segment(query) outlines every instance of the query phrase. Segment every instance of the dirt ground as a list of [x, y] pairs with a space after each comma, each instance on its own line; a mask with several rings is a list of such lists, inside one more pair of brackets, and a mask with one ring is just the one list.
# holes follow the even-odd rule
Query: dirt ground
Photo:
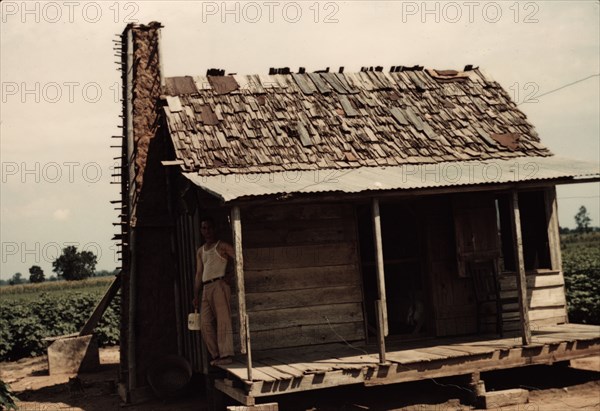
[[[70, 380], [74, 375], [48, 375], [46, 357], [28, 358], [13, 362], [0, 363], [0, 378], [8, 384], [19, 399], [19, 409], [23, 411], [50, 411], [59, 410], [82, 411], [108, 411], [121, 409], [125, 411], [207, 410], [200, 385], [197, 390], [192, 389], [187, 397], [176, 401], [162, 402], [158, 400], [134, 406], [123, 406], [116, 392], [116, 383], [119, 356], [118, 347], [100, 349], [101, 368], [96, 372], [78, 375], [79, 380]], [[278, 402], [281, 410], [396, 410], [427, 411], [473, 410], [465, 404], [468, 393], [451, 378], [443, 378], [389, 386], [368, 388], [360, 386], [350, 386], [276, 397], [269, 400]], [[512, 388], [527, 388], [530, 392], [530, 404], [502, 408], [502, 411], [583, 410], [600, 410], [600, 357], [591, 357], [573, 361], [570, 367], [557, 366], [535, 366], [512, 370], [497, 371], [482, 374], [488, 391]]]

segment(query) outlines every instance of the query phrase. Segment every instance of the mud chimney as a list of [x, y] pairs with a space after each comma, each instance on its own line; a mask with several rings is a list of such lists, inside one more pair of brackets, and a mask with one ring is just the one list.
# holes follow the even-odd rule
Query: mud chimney
[[128, 185], [127, 190], [127, 202], [131, 207], [129, 224], [135, 227], [137, 220], [136, 210], [143, 183], [149, 148], [152, 140], [157, 134], [159, 113], [158, 109], [159, 99], [164, 81], [160, 59], [160, 30], [163, 26], [157, 22], [152, 22], [147, 25], [129, 24], [124, 31], [122, 35], [124, 125], [124, 135], [123, 154], [128, 167], [123, 169], [123, 174], [127, 174]]
[[121, 177], [120, 222], [121, 232], [118, 236], [121, 241], [122, 281], [121, 289], [120, 372], [119, 391], [124, 402], [135, 402], [143, 394], [148, 370], [157, 358], [177, 353], [177, 339], [172, 337], [177, 333], [175, 323], [174, 282], [172, 276], [172, 268], [175, 264], [170, 253], [172, 223], [168, 205], [167, 173], [161, 162], [172, 145], [165, 130], [160, 98], [164, 84], [160, 55], [160, 23], [153, 22], [146, 25], [129, 24], [120, 36], [119, 42], [123, 89], [123, 135], [121, 153]]

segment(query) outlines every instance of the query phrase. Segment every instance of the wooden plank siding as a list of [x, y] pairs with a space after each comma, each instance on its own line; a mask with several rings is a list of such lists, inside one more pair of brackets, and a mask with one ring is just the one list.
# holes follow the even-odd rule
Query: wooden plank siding
[[425, 240], [426, 265], [430, 281], [435, 320], [435, 333], [437, 337], [475, 333], [477, 328], [476, 308], [472, 279], [468, 277], [459, 277], [457, 262], [454, 218], [450, 202], [441, 199], [437, 201], [430, 201], [423, 204], [422, 209], [422, 218], [426, 241]]
[[[498, 305], [495, 293], [497, 289], [492, 284], [497, 271], [498, 261], [501, 251], [498, 234], [495, 198], [492, 194], [484, 193], [456, 195], [452, 199], [456, 245], [457, 268], [459, 277], [469, 277], [469, 281], [466, 286], [472, 285], [473, 290], [466, 289], [462, 292], [467, 294], [467, 301], [474, 300], [475, 304], [463, 305], [461, 315], [468, 325], [474, 321], [468, 317], [476, 315], [475, 322], [476, 332], [483, 333], [495, 333], [498, 329]], [[460, 327], [460, 320], [451, 320], [444, 326], [449, 329]], [[454, 326], [453, 321], [459, 322]]]
[[337, 204], [273, 205], [242, 209], [242, 219], [246, 307], [249, 318], [252, 345], [255, 350], [311, 345], [334, 342], [363, 340], [364, 336], [363, 302], [358, 258], [354, 211], [351, 205]]
[[196, 267], [196, 250], [200, 243], [200, 234], [196, 228], [199, 224], [199, 216], [197, 211], [193, 214], [183, 214], [178, 216], [175, 226], [175, 238], [177, 254], [177, 266], [179, 273], [175, 281], [176, 285], [175, 288], [178, 295], [178, 300], [177, 321], [181, 340], [179, 343], [179, 354], [188, 359], [194, 371], [198, 371], [207, 372], [207, 355], [201, 344], [201, 336], [199, 332], [192, 332], [187, 329], [187, 316], [191, 309], [191, 300], [193, 297], [193, 287], [194, 275]]
[[[532, 329], [544, 325], [550, 325], [563, 324], [567, 322], [566, 301], [564, 290], [564, 277], [562, 272], [558, 270], [538, 270], [526, 272], [527, 287], [527, 301], [529, 312], [529, 318]], [[510, 331], [518, 329], [519, 318], [515, 310], [518, 310], [517, 297], [516, 272], [504, 272], [500, 277], [501, 298], [503, 302], [503, 329]]]

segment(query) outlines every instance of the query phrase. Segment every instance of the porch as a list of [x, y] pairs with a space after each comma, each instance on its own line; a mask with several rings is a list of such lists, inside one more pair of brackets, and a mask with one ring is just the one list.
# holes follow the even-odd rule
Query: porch
[[362, 384], [370, 386], [429, 379], [538, 364], [550, 364], [600, 353], [600, 326], [571, 324], [540, 326], [532, 330], [532, 340], [530, 345], [524, 346], [519, 335], [503, 338], [492, 335], [431, 339], [408, 342], [389, 339], [386, 343], [385, 364], [379, 364], [378, 345], [348, 344], [338, 343], [309, 347], [265, 350], [252, 352], [252, 381], [248, 381], [248, 371], [245, 355], [236, 357], [232, 364], [219, 366], [226, 374], [225, 378], [216, 380], [214, 387], [245, 405], [253, 405], [257, 398], [289, 393], [353, 384]]

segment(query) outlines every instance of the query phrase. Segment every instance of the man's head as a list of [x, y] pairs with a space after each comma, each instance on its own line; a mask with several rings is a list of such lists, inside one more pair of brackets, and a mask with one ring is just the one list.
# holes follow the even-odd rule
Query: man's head
[[204, 238], [206, 242], [212, 242], [216, 240], [215, 226], [213, 218], [208, 217], [204, 217], [201, 221], [200, 229], [202, 237]]

